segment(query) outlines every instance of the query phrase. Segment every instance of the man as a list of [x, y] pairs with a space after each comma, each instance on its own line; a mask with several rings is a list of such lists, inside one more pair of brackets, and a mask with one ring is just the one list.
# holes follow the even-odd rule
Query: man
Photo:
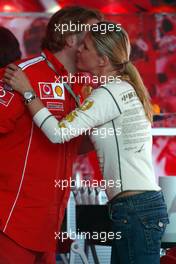
[[[64, 212], [69, 196], [69, 188], [63, 188], [55, 185], [55, 183], [71, 177], [72, 164], [76, 153], [75, 142], [58, 146], [51, 144], [33, 123], [20, 97], [17, 93], [8, 90], [1, 79], [0, 94], [0, 163], [0, 248], [0, 264], [22, 264], [55, 263], [47, 261], [46, 255], [55, 251], [55, 234], [60, 228], [63, 218]], [[43, 49], [43, 53], [38, 57], [18, 63], [18, 66], [24, 70], [31, 82], [37, 94], [42, 100], [45, 105], [59, 120], [73, 109], [74, 109], [76, 96], [70, 91], [68, 86], [64, 86], [60, 77], [64, 77], [76, 71], [75, 62], [75, 56], [77, 48], [84, 36], [84, 32], [80, 32], [79, 30], [73, 31], [69, 29], [70, 21], [74, 24], [88, 23], [91, 24], [97, 23], [101, 19], [101, 15], [97, 12], [79, 7], [71, 7], [62, 9], [52, 16], [48, 24], [46, 35], [42, 45]], [[29, 104], [33, 98], [33, 94], [27, 93], [24, 98], [25, 102]], [[62, 25], [68, 29], [62, 32]], [[8, 256], [6, 252], [10, 252]]]

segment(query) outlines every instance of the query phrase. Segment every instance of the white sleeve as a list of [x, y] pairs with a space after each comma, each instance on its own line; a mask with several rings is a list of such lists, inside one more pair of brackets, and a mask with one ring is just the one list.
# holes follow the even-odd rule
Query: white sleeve
[[121, 114], [121, 112], [115, 100], [109, 92], [103, 88], [98, 88], [92, 92], [90, 96], [86, 98], [86, 99], [80, 107], [75, 109], [59, 122], [46, 108], [42, 108], [38, 113], [36, 113], [33, 119], [37, 126], [40, 127], [49, 140], [54, 143], [63, 143], [70, 140], [75, 137], [79, 136], [92, 128], [103, 124], [115, 118]]

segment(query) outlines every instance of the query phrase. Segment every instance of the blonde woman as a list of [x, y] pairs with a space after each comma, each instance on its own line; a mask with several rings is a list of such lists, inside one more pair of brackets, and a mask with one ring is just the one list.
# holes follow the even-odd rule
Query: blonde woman
[[[92, 28], [91, 32], [88, 32], [82, 44], [79, 48], [77, 58], [77, 66], [80, 70], [89, 72], [100, 79], [103, 75], [105, 82], [97, 89], [92, 91], [91, 95], [87, 97], [83, 104], [72, 112], [58, 123], [54, 116], [43, 106], [39, 98], [34, 94], [26, 103], [36, 125], [41, 128], [50, 141], [54, 143], [62, 143], [71, 139], [85, 132], [89, 133], [98, 155], [101, 169], [104, 176], [107, 182], [107, 194], [109, 201], [110, 216], [112, 220], [114, 234], [121, 231], [121, 239], [114, 238], [112, 248], [111, 264], [150, 264], [160, 264], [160, 251], [161, 239], [168, 221], [167, 211], [163, 196], [160, 188], [155, 181], [155, 177], [152, 162], [152, 137], [151, 132], [152, 112], [148, 93], [137, 70], [130, 60], [130, 44], [128, 36], [125, 29], [117, 30], [116, 25], [109, 22], [100, 22], [98, 31]], [[34, 91], [25, 76], [15, 65], [10, 65], [6, 72], [5, 77], [6, 82], [11, 85], [14, 89], [23, 95]], [[102, 34], [101, 29], [103, 25], [107, 28], [106, 34]], [[102, 137], [102, 130], [106, 131], [106, 135]]]

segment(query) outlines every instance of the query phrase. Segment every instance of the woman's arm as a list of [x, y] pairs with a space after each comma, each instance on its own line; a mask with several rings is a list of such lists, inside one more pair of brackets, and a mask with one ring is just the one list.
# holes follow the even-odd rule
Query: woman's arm
[[[39, 98], [34, 99], [31, 103], [27, 105], [33, 117], [33, 119], [36, 124], [44, 133], [48, 137], [51, 142], [56, 143], [63, 143], [72, 139], [99, 125], [103, 124], [111, 120], [121, 114], [118, 111], [115, 103], [111, 96], [107, 91], [102, 88], [98, 88], [91, 93], [79, 108], [77, 108], [69, 114], [63, 119], [59, 122], [43, 105]], [[17, 70], [15, 74], [11, 77], [13, 69], [9, 69], [5, 75], [5, 81], [14, 89], [22, 94], [26, 91], [32, 90], [32, 87], [24, 73], [20, 70]]]

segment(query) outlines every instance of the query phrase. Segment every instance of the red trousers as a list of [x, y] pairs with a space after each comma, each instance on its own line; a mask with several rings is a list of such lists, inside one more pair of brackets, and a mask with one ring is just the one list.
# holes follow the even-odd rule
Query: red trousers
[[37, 252], [30, 250], [26, 249], [19, 245], [17, 243], [1, 232], [0, 233], [0, 264], [55, 264], [56, 262], [55, 258], [55, 254], [54, 252], [48, 253]]

